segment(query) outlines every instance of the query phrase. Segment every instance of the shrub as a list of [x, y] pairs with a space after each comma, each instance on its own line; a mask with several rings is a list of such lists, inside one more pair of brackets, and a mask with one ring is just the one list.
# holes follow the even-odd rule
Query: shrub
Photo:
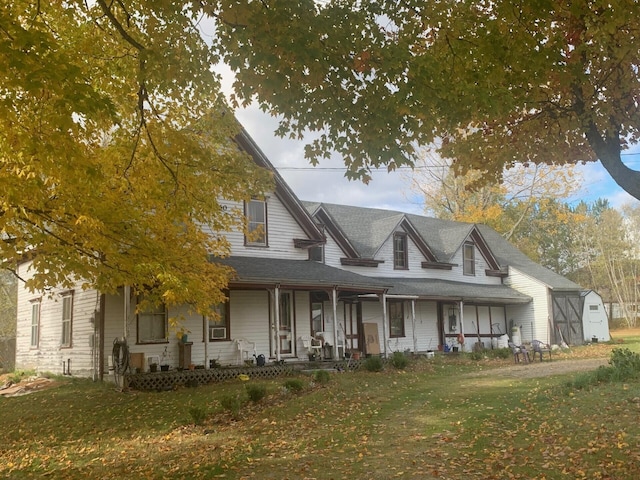
[[393, 354], [390, 360], [390, 362], [395, 368], [400, 370], [406, 368], [409, 362], [408, 358], [406, 356], [403, 352], [393, 352]]
[[293, 392], [299, 392], [303, 390], [304, 386], [304, 384], [302, 380], [297, 378], [293, 378], [285, 381], [283, 386], [287, 390]]
[[485, 353], [481, 351], [474, 351], [470, 353], [470, 358], [475, 361], [477, 361], [481, 360], [485, 357]]
[[617, 348], [612, 351], [611, 358], [609, 362], [614, 371], [613, 374], [614, 379], [618, 381], [622, 381], [634, 378], [640, 377], [640, 354], [631, 351], [627, 348]]
[[365, 359], [364, 367], [367, 371], [374, 372], [378, 372], [382, 371], [384, 367], [383, 362], [381, 357], [377, 356], [372, 356]]
[[243, 403], [238, 394], [225, 394], [220, 399], [220, 403], [223, 409], [229, 412], [235, 420], [239, 419], [240, 415], [240, 411]]
[[330, 375], [328, 371], [324, 370], [317, 370], [314, 374], [314, 379], [317, 383], [321, 384], [325, 384], [329, 382], [330, 380]]
[[266, 395], [267, 390], [265, 385], [253, 384], [247, 384], [246, 389], [248, 397], [252, 402], [256, 403], [263, 399]]
[[201, 425], [204, 421], [206, 418], [207, 414], [204, 408], [200, 407], [192, 407], [189, 409], [189, 413], [191, 417], [194, 424], [195, 425]]

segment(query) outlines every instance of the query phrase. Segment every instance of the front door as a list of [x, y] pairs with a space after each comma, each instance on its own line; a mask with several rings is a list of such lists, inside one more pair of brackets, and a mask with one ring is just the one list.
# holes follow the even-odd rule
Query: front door
[[362, 307], [360, 302], [353, 303], [345, 302], [344, 307], [345, 329], [344, 333], [346, 337], [345, 348], [347, 351], [352, 350], [359, 350], [359, 345], [361, 345], [361, 337], [363, 336], [362, 323]]

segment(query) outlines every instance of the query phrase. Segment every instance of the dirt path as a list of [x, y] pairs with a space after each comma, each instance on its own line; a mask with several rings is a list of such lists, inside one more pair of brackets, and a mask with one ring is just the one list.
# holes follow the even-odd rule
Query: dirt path
[[514, 378], [533, 378], [564, 374], [568, 373], [589, 371], [597, 369], [600, 365], [608, 365], [608, 358], [588, 358], [590, 359], [570, 360], [557, 360], [531, 363], [527, 364], [513, 364], [509, 366], [477, 372], [468, 375], [473, 377], [484, 376], [488, 376]]

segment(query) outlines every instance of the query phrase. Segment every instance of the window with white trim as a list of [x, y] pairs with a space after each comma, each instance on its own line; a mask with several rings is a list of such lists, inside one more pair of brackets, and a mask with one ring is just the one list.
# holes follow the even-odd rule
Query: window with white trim
[[245, 244], [253, 246], [267, 246], [267, 212], [266, 201], [253, 199], [250, 201], [245, 203], [245, 216], [247, 220], [248, 234], [245, 238]]
[[72, 322], [73, 300], [73, 293], [67, 293], [62, 298], [62, 324], [61, 347], [71, 347], [72, 333]]
[[208, 341], [226, 341], [230, 340], [229, 304], [229, 302], [216, 305], [214, 309], [218, 315], [209, 317], [209, 324]]
[[463, 271], [464, 275], [475, 275], [475, 248], [474, 244], [470, 243], [465, 243], [463, 247]]
[[393, 237], [394, 257], [394, 269], [407, 269], [408, 267], [407, 237], [407, 235], [403, 233], [395, 233]]
[[164, 303], [156, 306], [150, 306], [145, 310], [138, 312], [137, 319], [138, 343], [162, 343], [167, 342], [168, 322], [167, 311]]
[[41, 303], [40, 299], [31, 303], [31, 331], [30, 348], [38, 348], [39, 344], [40, 322]]

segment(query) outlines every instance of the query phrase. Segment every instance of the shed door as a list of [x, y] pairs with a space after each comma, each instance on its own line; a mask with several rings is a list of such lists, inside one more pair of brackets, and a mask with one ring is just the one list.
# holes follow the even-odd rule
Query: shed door
[[578, 292], [553, 293], [553, 313], [554, 335], [554, 342], [559, 344], [563, 341], [570, 345], [578, 345], [583, 344], [584, 340], [582, 321], [582, 314], [583, 300]]

